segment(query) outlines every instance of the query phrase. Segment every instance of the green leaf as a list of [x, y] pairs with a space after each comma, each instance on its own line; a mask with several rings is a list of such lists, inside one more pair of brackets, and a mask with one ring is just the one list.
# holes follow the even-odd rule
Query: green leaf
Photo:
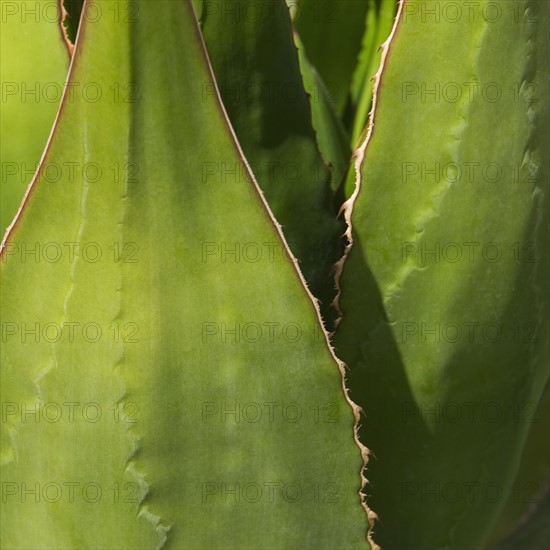
[[375, 73], [369, 75], [369, 67], [377, 49], [381, 44], [376, 45], [380, 20], [378, 8], [382, 0], [367, 0], [368, 9], [366, 13], [365, 28], [362, 39], [361, 48], [358, 57], [357, 64], [354, 70], [350, 91], [351, 99], [356, 107], [364, 86], [368, 78], [372, 78]]
[[[550, 429], [550, 385], [547, 385], [540, 402], [536, 407], [532, 406], [525, 418], [529, 424], [529, 434], [523, 452], [519, 469], [514, 482], [512, 492], [509, 497], [489, 540], [488, 546], [498, 548], [509, 544], [508, 540], [513, 540], [531, 531], [535, 533], [548, 531], [550, 527], [550, 516], [539, 513], [539, 508], [548, 506], [545, 502], [548, 498], [550, 475], [550, 440], [548, 436]], [[521, 548], [536, 548], [535, 543], [516, 547]]]
[[2, 2], [2, 18], [0, 78], [2, 82], [2, 94], [0, 124], [0, 165], [2, 169], [0, 188], [0, 234], [4, 233], [16, 214], [27, 187], [37, 166], [51, 130], [62, 94], [68, 68], [69, 54], [63, 39], [60, 19], [61, 11], [55, 2], [39, 5], [34, 1], [26, 0], [19, 2]]
[[351, 145], [355, 147], [366, 125], [372, 101], [373, 84], [372, 80], [378, 70], [381, 58], [382, 46], [389, 36], [392, 29], [397, 5], [396, 0], [370, 0], [366, 17], [365, 28], [361, 50], [353, 76], [351, 92], [351, 100], [354, 107], [354, 116], [351, 140]]
[[[336, 293], [331, 266], [342, 256], [341, 236], [343, 229], [337, 220], [330, 185], [330, 174], [321, 157], [312, 126], [310, 101], [304, 89], [287, 6], [283, 0], [266, 4], [261, 0], [203, 2], [201, 26], [214, 72], [228, 116], [253, 171], [277, 220], [281, 225], [291, 249], [300, 262], [300, 266], [314, 296], [320, 300], [323, 317], [329, 327], [334, 313], [331, 305]], [[212, 101], [214, 94], [213, 86], [204, 86], [203, 95], [206, 102]], [[232, 167], [219, 166], [222, 176]]]
[[294, 38], [298, 51], [300, 66], [305, 88], [310, 94], [312, 118], [312, 123], [316, 133], [317, 142], [323, 158], [330, 165], [331, 173], [331, 187], [335, 192], [340, 188], [344, 177], [348, 170], [351, 158], [351, 149], [349, 143], [349, 137], [340, 119], [334, 109], [334, 101], [315, 67], [310, 63], [305, 54], [303, 45], [295, 32]]
[[[43, 162], [74, 167], [55, 183], [38, 176], [2, 251], [2, 421], [3, 545], [10, 548], [367, 548], [367, 518], [359, 496], [362, 453], [354, 439], [355, 414], [343, 391], [341, 370], [321, 330], [319, 314], [233, 136], [217, 95], [203, 101], [203, 86], [213, 83], [191, 2], [139, 0], [132, 19], [103, 17], [94, 22], [86, 4], [69, 81], [95, 83], [104, 92], [100, 101], [66, 100]], [[232, 177], [207, 171], [212, 165], [236, 167]], [[21, 252], [31, 246], [38, 251], [36, 259]], [[227, 250], [238, 248], [237, 258]]]
[[494, 546], [492, 550], [519, 550], [523, 549], [534, 550], [546, 550], [548, 546], [548, 541], [550, 538], [550, 496], [547, 494], [544, 499], [531, 516], [514, 531], [511, 535]]
[[350, 367], [349, 384], [352, 398], [366, 410], [360, 437], [378, 459], [369, 462], [368, 476], [373, 491], [369, 503], [382, 521], [374, 530], [374, 540], [386, 548], [478, 548], [483, 544], [510, 493], [529, 426], [524, 416], [538, 401], [548, 378], [548, 133], [548, 2], [510, 2], [504, 7], [487, 1], [439, 19], [426, 13], [452, 5], [411, 0], [401, 4], [399, 22], [387, 54], [378, 89], [373, 125], [357, 154], [360, 177], [358, 194], [350, 202], [353, 244], [340, 281], [343, 318], [335, 342], [337, 353]]
[[347, 105], [352, 77], [360, 50], [368, 4], [367, 0], [347, 0], [343, 2], [331, 0], [301, 0], [298, 5], [298, 9], [294, 19], [294, 24], [305, 47], [305, 52], [308, 58], [319, 72], [335, 101], [335, 110], [341, 117]]

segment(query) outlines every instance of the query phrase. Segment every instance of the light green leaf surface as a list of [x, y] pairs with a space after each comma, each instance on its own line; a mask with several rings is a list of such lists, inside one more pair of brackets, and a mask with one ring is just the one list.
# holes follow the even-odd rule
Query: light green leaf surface
[[[74, 167], [55, 183], [39, 176], [2, 253], [2, 483], [2, 546], [15, 548], [368, 548], [366, 515], [359, 497], [362, 454], [353, 437], [355, 416], [343, 392], [341, 374], [320, 327], [318, 314], [304, 286], [235, 142], [216, 96], [202, 102], [203, 84], [213, 84], [191, 3], [172, 1], [135, 1], [138, 9], [130, 21], [106, 16], [92, 23], [85, 5], [70, 82], [95, 82], [104, 92], [99, 102], [66, 99], [44, 162]], [[254, 246], [234, 256], [223, 254], [237, 242], [264, 245], [262, 258], [253, 257]], [[207, 163], [237, 167], [239, 177], [204, 172]], [[22, 253], [36, 248], [37, 256]]]
[[308, 58], [317, 69], [335, 101], [335, 110], [341, 116], [344, 112], [348, 101], [352, 77], [360, 50], [363, 35], [368, 4], [367, 0], [347, 0], [343, 1], [327, 0], [301, 0], [298, 4], [298, 9], [294, 19], [294, 24], [305, 47], [305, 52]]
[[[350, 366], [351, 397], [366, 410], [360, 438], [377, 457], [369, 461], [370, 503], [381, 519], [373, 538], [384, 548], [481, 548], [510, 494], [528, 429], [528, 415], [539, 400], [549, 374], [548, 341], [548, 102], [548, 2], [507, 2], [499, 8], [487, 1], [458, 18], [426, 16], [433, 3], [409, 0], [404, 5], [382, 74], [373, 129], [367, 145], [358, 152], [362, 184], [353, 207], [353, 245], [341, 279], [341, 307], [344, 316], [335, 343], [338, 355]], [[452, 3], [439, 2], [436, 10]]]
[[0, 193], [0, 234], [2, 235], [13, 219], [39, 162], [53, 124], [62, 94], [69, 63], [69, 51], [63, 39], [60, 20], [61, 14], [57, 1], [45, 1], [39, 2], [28, 0], [13, 2], [2, 0], [0, 4], [1, 16], [0, 61], [0, 79], [2, 83], [2, 96], [0, 104], [0, 162], [1, 170]]
[[[304, 89], [289, 13], [284, 0], [266, 4], [260, 0], [203, 2], [201, 26], [215, 75], [227, 113], [244, 152], [274, 214], [280, 224], [291, 249], [300, 262], [300, 266], [314, 296], [320, 300], [323, 316], [329, 327], [334, 313], [331, 304], [336, 293], [331, 267], [343, 255], [340, 237], [344, 230], [337, 220], [330, 185], [330, 173], [320, 154], [312, 124], [310, 101], [319, 101], [319, 96], [310, 98]], [[204, 102], [213, 101], [213, 89], [204, 85]], [[211, 167], [211, 171], [227, 172], [227, 167]]]

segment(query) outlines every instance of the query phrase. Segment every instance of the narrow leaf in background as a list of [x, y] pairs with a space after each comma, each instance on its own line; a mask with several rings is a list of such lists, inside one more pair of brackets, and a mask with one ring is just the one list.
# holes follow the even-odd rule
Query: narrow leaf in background
[[[320, 300], [323, 317], [330, 328], [334, 314], [331, 305], [336, 293], [332, 268], [343, 252], [340, 239], [344, 229], [337, 220], [330, 184], [330, 173], [320, 154], [312, 126], [310, 102], [322, 101], [320, 94], [313, 89], [309, 98], [304, 89], [288, 9], [284, 0], [266, 4], [261, 0], [217, 0], [203, 2], [201, 26], [214, 72], [227, 113], [244, 152], [274, 214], [293, 252], [300, 261], [300, 266], [314, 296]], [[220, 171], [222, 178], [233, 178], [231, 166], [207, 166], [205, 170]], [[216, 100], [213, 85], [204, 83], [203, 102]]]
[[[304, 47], [296, 32], [294, 38], [298, 51], [301, 71], [305, 87], [309, 92], [311, 100], [312, 124], [315, 132], [318, 145], [323, 158], [330, 166], [331, 176], [331, 188], [335, 193], [341, 188], [344, 177], [349, 169], [352, 153], [349, 141], [349, 137], [341, 119], [334, 110], [334, 101], [317, 70], [306, 57]], [[336, 196], [336, 203], [341, 204], [343, 200]]]
[[[0, 109], [0, 162], [1, 170], [0, 193], [0, 234], [3, 235], [16, 213], [39, 162], [53, 125], [63, 92], [70, 59], [68, 47], [64, 39], [61, 24], [62, 12], [57, 2], [40, 3], [28, 0], [13, 2], [2, 0], [0, 4], [1, 26], [1, 54], [0, 75], [2, 90]], [[46, 176], [54, 180], [57, 176], [56, 167]], [[80, 85], [73, 91], [79, 94], [86, 93]]]
[[370, 0], [365, 23], [365, 30], [356, 68], [353, 75], [351, 90], [351, 101], [354, 113], [353, 126], [351, 134], [351, 145], [355, 147], [360, 145], [358, 141], [367, 124], [368, 114], [371, 108], [373, 88], [373, 79], [380, 65], [382, 46], [389, 36], [393, 26], [397, 5], [397, 0]]
[[294, 24], [305, 47], [305, 54], [319, 72], [335, 101], [335, 111], [342, 116], [347, 104], [354, 70], [361, 47], [361, 43], [365, 27], [365, 20], [368, 7], [368, 0], [348, 0], [344, 1], [324, 0], [300, 0], [296, 5]]

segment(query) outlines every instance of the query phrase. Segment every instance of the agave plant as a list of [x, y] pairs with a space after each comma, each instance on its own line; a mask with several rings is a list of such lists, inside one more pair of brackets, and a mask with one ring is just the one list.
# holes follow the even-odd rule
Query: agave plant
[[449, 0], [131, 0], [2, 0], [1, 224], [6, 230], [1, 249], [2, 547], [13, 549], [263, 548], [268, 549], [465, 549], [544, 548], [548, 540], [549, 378], [548, 269], [549, 126], [548, 122], [549, 4], [544, 0], [454, 2]]

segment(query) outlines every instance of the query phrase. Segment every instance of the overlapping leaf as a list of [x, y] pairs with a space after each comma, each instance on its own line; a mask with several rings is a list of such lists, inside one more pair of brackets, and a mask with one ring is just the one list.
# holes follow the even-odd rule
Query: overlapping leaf
[[373, 506], [381, 520], [374, 537], [385, 548], [470, 548], [482, 546], [511, 491], [529, 424], [526, 417], [538, 401], [548, 378], [548, 104], [548, 2], [509, 2], [506, 8], [482, 1], [472, 12], [464, 10], [436, 18], [425, 15], [429, 9], [451, 9], [453, 3], [410, 0], [402, 4], [400, 18], [382, 73], [372, 131], [358, 154], [361, 187], [353, 206], [353, 245], [341, 279], [343, 319], [336, 340], [337, 353], [350, 367], [351, 396], [367, 411], [362, 439], [378, 458], [368, 464]]
[[[337, 221], [330, 184], [330, 173], [320, 154], [312, 126], [310, 102], [325, 101], [318, 90], [310, 90], [310, 96], [305, 92], [293, 38], [289, 12], [284, 0], [267, 4], [261, 0], [247, 1], [203, 1], [201, 26], [211, 61], [225, 107], [243, 150], [277, 220], [281, 224], [292, 251], [300, 261], [300, 266], [313, 294], [321, 301], [323, 316], [330, 326], [331, 306], [335, 293], [332, 266], [342, 254], [340, 239], [343, 229]], [[210, 101], [214, 90], [205, 86], [204, 101]], [[231, 167], [218, 167], [220, 171], [227, 171]]]
[[0, 231], [2, 235], [15, 216], [26, 189], [38, 164], [52, 127], [63, 91], [69, 62], [69, 52], [62, 36], [60, 7], [54, 2], [40, 3], [28, 0], [17, 2], [2, 1], [0, 8], [2, 16], [1, 27], [1, 56], [0, 77], [2, 85], [0, 128], [0, 164], [1, 168], [0, 197]]
[[[354, 414], [342, 391], [341, 373], [321, 331], [318, 314], [238, 148], [215, 92], [204, 101], [203, 87], [213, 85], [191, 3], [180, 1], [138, 1], [132, 18], [91, 18], [86, 4], [70, 77], [71, 82], [94, 82], [104, 92], [100, 101], [66, 100], [44, 161], [68, 168], [57, 182], [38, 177], [2, 253], [2, 404], [2, 480], [7, 491], [2, 513], [2, 543], [9, 548], [366, 548], [366, 515], [359, 498], [361, 455], [353, 436]], [[32, 245], [38, 251], [37, 262], [21, 251]], [[221, 166], [235, 167], [235, 173], [222, 175]]]
[[365, 20], [368, 7], [367, 0], [348, 0], [341, 2], [330, 0], [301, 0], [297, 5], [297, 10], [294, 21], [295, 26], [305, 47], [305, 52], [307, 56], [319, 72], [335, 101], [336, 113], [343, 115], [349, 96], [353, 73], [355, 69], [365, 27]]
[[[300, 65], [300, 69], [303, 77], [305, 89], [309, 91], [311, 98], [312, 125], [315, 130], [318, 145], [324, 160], [330, 164], [331, 178], [331, 187], [335, 192], [341, 188], [343, 179], [349, 168], [352, 154], [348, 136], [341, 119], [336, 113], [334, 107], [334, 100], [318, 72], [308, 59], [298, 35], [294, 36], [298, 50]], [[341, 204], [340, 198], [336, 196], [336, 202]]]
[[366, 15], [365, 30], [357, 65], [354, 71], [351, 88], [351, 101], [354, 108], [354, 116], [351, 141], [352, 147], [356, 145], [366, 125], [372, 99], [373, 84], [372, 80], [378, 70], [381, 58], [382, 46], [389, 36], [393, 25], [397, 4], [397, 0], [369, 0], [369, 8]]

